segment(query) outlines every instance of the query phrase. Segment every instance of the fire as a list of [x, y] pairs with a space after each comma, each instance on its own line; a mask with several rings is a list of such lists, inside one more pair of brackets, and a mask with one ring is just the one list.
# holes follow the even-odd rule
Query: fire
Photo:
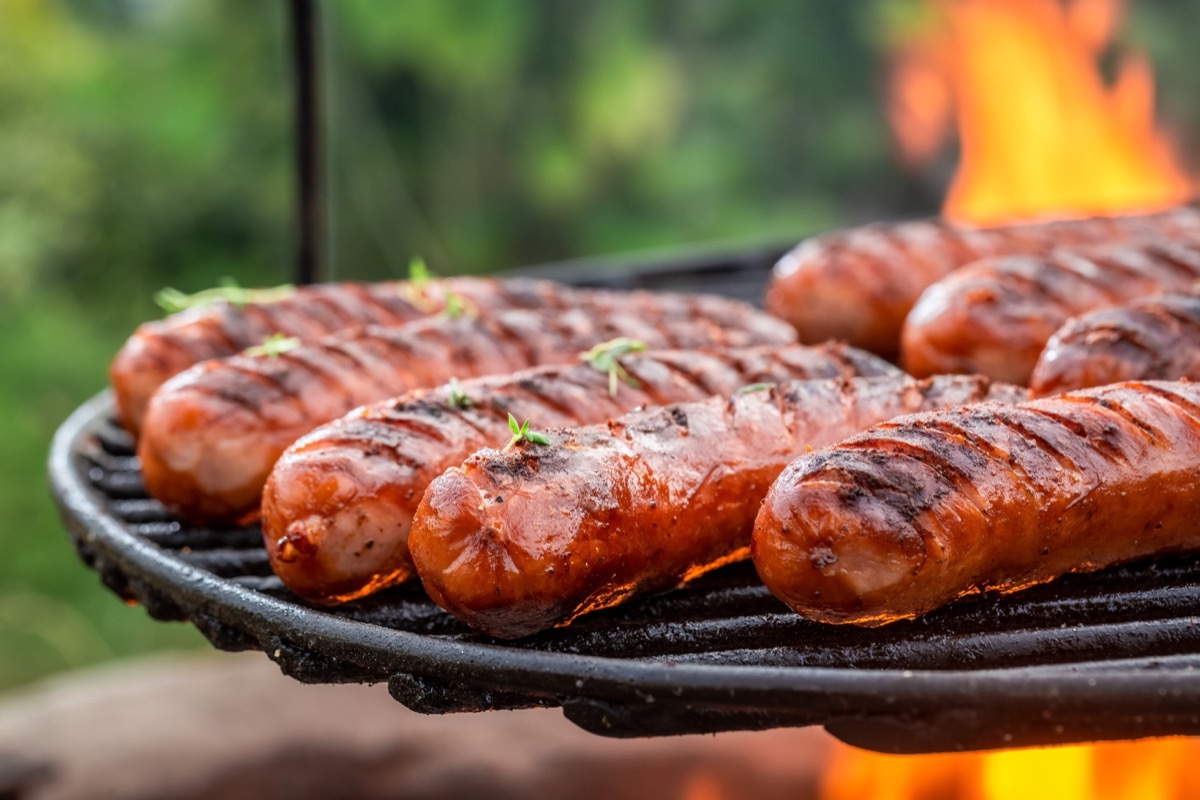
[[950, 135], [952, 118], [956, 124], [961, 158], [943, 207], [945, 216], [979, 224], [1000, 224], [1022, 218], [1081, 215], [1164, 208], [1189, 198], [1194, 184], [1174, 158], [1168, 137], [1155, 128], [1153, 74], [1148, 60], [1137, 52], [1119, 58], [1111, 85], [1105, 82], [1100, 67], [1101, 56], [1114, 39], [1124, 8], [1118, 0], [925, 0], [922, 23], [900, 37], [891, 55], [886, 112], [894, 132], [902, 163], [912, 169], [930, 162]]
[[1200, 742], [1183, 738], [1147, 741], [948, 755], [914, 756], [886, 756], [839, 745], [822, 780], [820, 800], [857, 800], [862, 797], [881, 800], [1152, 800], [1200, 797], [1200, 777], [1192, 767], [1200, 753]]

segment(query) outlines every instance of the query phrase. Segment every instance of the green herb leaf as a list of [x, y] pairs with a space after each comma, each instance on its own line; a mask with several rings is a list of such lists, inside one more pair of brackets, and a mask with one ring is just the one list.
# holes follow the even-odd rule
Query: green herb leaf
[[448, 288], [444, 288], [444, 299], [443, 314], [450, 319], [456, 319], [463, 315], [466, 311], [466, 307], [461, 297], [457, 294]]
[[410, 283], [417, 287], [422, 287], [432, 279], [432, 274], [422, 257], [417, 256], [410, 259], [408, 267], [408, 279]]
[[533, 430], [525, 431], [524, 437], [526, 440], [534, 444], [545, 446], [551, 443], [548, 437], [540, 432]]
[[747, 385], [742, 387], [737, 390], [736, 394], [739, 395], [754, 393], [771, 389], [774, 385], [770, 383], [761, 382]]
[[427, 313], [435, 312], [436, 306], [429, 296], [426, 290], [435, 277], [421, 257], [417, 256], [410, 259], [408, 270], [408, 280], [400, 284], [398, 290], [399, 296], [420, 311]]
[[644, 342], [624, 337], [619, 337], [607, 342], [601, 343], [580, 355], [580, 359], [596, 370], [607, 373], [609, 377], [609, 394], [614, 397], [617, 393], [619, 380], [634, 388], [639, 388], [639, 382], [631, 376], [627, 372], [619, 362], [619, 358], [631, 352], [639, 352], [647, 350]]
[[522, 440], [539, 445], [551, 445], [549, 438], [540, 432], [529, 428], [530, 420], [526, 419], [523, 423], [518, 423], [516, 419], [510, 412], [508, 416], [508, 426], [513, 436], [502, 450], [506, 453]]
[[268, 288], [250, 289], [241, 287], [231, 278], [223, 278], [216, 287], [188, 294], [171, 287], [165, 287], [154, 295], [154, 302], [168, 313], [175, 313], [191, 308], [226, 302], [239, 308], [248, 303], [263, 303], [274, 302], [292, 296], [295, 292], [295, 287], [289, 284]]
[[275, 358], [300, 346], [301, 340], [295, 337], [287, 337], [282, 333], [278, 332], [266, 338], [260, 345], [248, 348], [244, 351], [244, 355], [255, 356], [265, 356], [271, 358]]
[[472, 402], [468, 395], [463, 391], [456, 378], [452, 377], [449, 382], [449, 388], [448, 403], [449, 407], [459, 410], [464, 410], [472, 407]]

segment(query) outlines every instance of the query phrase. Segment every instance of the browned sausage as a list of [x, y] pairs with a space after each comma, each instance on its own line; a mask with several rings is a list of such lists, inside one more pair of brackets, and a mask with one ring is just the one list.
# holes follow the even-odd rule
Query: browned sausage
[[1077, 251], [1061, 250], [1043, 258], [1019, 257], [980, 261], [957, 271], [925, 291], [905, 322], [902, 338], [902, 361], [915, 376], [952, 372], [976, 372], [1014, 383], [1027, 384], [1037, 359], [1050, 336], [1071, 317], [1093, 309], [1109, 306], [1140, 296], [1190, 286], [1200, 275], [1200, 236], [1187, 240], [1150, 240]]
[[894, 223], [878, 223], [825, 234], [803, 242], [777, 263], [764, 302], [768, 311], [795, 324], [804, 342], [838, 339], [888, 356], [898, 352], [902, 322], [924, 289], [960, 267], [985, 257], [1008, 255], [1041, 255], [1058, 246], [1111, 242], [1135, 236], [1173, 236], [1200, 228], [1200, 211], [1189, 205], [1158, 214], [1059, 221], [985, 229], [957, 226], [941, 220], [922, 220]]
[[1186, 291], [1152, 296], [1114, 307], [1089, 312], [1068, 321], [1050, 338], [1033, 371], [1030, 384], [1035, 397], [1125, 381], [1187, 378], [1200, 380], [1200, 285]]
[[795, 333], [787, 325], [744, 304], [722, 298], [632, 293], [623, 296], [624, 311], [587, 307], [551, 314], [528, 311], [511, 311], [452, 319], [443, 315], [396, 328], [373, 327], [309, 343], [273, 357], [242, 355], [202, 363], [164, 383], [148, 406], [138, 450], [148, 492], [185, 519], [206, 524], [227, 522], [257, 512], [261, 490], [272, 465], [287, 446], [309, 431], [358, 407], [420, 387], [441, 385], [451, 378], [510, 372], [542, 363], [574, 361], [579, 351], [623, 334], [655, 347], [699, 348], [791, 343]]
[[750, 550], [766, 587], [791, 607], [812, 620], [877, 625], [922, 614], [965, 594], [986, 590], [1013, 591], [1073, 571], [1089, 571], [1133, 558], [1200, 547], [1200, 383], [1162, 382], [1119, 384], [1016, 405], [988, 404], [915, 415], [883, 424], [828, 449], [801, 458], [778, 477], [759, 513]]
[[[758, 391], [632, 413], [608, 424], [551, 432], [547, 446], [527, 444], [510, 453], [483, 450], [431, 483], [413, 521], [409, 547], [418, 573], [432, 600], [469, 624], [498, 637], [518, 637], [567, 622], [585, 612], [614, 605], [634, 594], [670, 588], [723, 564], [746, 557], [755, 513], [771, 482], [787, 464], [811, 445], [830, 443], [882, 419], [918, 409], [979, 400], [989, 394], [987, 379], [970, 377], [937, 378], [929, 383], [895, 375], [883, 378], [792, 382]], [[1023, 397], [1023, 391], [1001, 386], [999, 397]]]
[[265, 545], [275, 574], [295, 593], [320, 603], [342, 602], [408, 579], [414, 574], [407, 547], [411, 519], [430, 481], [480, 448], [502, 445], [509, 436], [507, 415], [553, 428], [597, 423], [640, 407], [703, 399], [763, 381], [900, 374], [897, 368], [866, 352], [841, 345], [795, 346], [716, 351], [712, 353], [677, 351], [630, 353], [620, 359], [624, 379], [610, 388], [609, 374], [585, 364], [540, 367], [511, 375], [464, 380], [456, 389], [417, 390], [400, 398], [364, 408], [316, 430], [292, 445], [277, 462], [263, 492], [262, 521]]
[[203, 360], [234, 355], [277, 333], [309, 341], [345, 329], [370, 325], [401, 325], [441, 311], [448, 289], [473, 307], [495, 309], [513, 308], [570, 307], [570, 299], [560, 296], [565, 288], [543, 281], [455, 278], [423, 283], [404, 282], [327, 284], [282, 290], [247, 290], [250, 296], [265, 299], [242, 303], [218, 302], [193, 308], [140, 326], [122, 347], [110, 365], [110, 378], [121, 423], [137, 434], [148, 399], [166, 380]]

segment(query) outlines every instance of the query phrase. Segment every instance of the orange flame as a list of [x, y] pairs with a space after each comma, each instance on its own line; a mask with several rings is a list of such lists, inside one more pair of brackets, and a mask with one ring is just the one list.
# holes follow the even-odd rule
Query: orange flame
[[1189, 198], [1193, 184], [1175, 160], [1167, 137], [1155, 129], [1153, 76], [1148, 60], [1134, 52], [1119, 59], [1111, 86], [1104, 82], [1098, 62], [1119, 26], [1123, 7], [1119, 0], [925, 0], [930, 22], [900, 42], [892, 51], [886, 112], [895, 135], [902, 163], [911, 168], [928, 162], [948, 137], [951, 114], [956, 119], [961, 158], [942, 211], [951, 218], [983, 225], [1041, 216], [1068, 216], [1164, 208]]
[[886, 756], [839, 745], [823, 777], [820, 800], [856, 800], [860, 798], [885, 798], [889, 800], [1072, 800], [1170, 800], [1200, 796], [1200, 776], [1191, 766], [1200, 754], [1200, 744], [1190, 739], [1164, 739], [1147, 741], [948, 755], [914, 756]]

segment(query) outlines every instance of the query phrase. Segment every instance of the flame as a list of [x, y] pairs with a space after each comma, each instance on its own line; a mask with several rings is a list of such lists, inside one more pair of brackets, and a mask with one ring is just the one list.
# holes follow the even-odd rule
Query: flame
[[928, 12], [916, 30], [906, 33], [892, 49], [885, 110], [896, 139], [901, 162], [910, 169], [929, 163], [948, 137], [953, 115], [962, 156], [942, 211], [949, 218], [980, 224], [997, 224], [1039, 216], [1069, 216], [1164, 208], [1189, 198], [1194, 187], [1174, 157], [1168, 137], [1154, 127], [1154, 78], [1149, 61], [1136, 51], [1119, 58], [1111, 86], [1104, 81], [1099, 61], [1119, 28], [1124, 5], [1117, 0], [923, 0]]
[[1200, 742], [1181, 738], [1132, 742], [931, 756], [888, 756], [839, 745], [823, 777], [819, 797], [823, 800], [856, 800], [863, 797], [879, 800], [1060, 800], [1167, 800], [1200, 796], [1200, 776], [1192, 767], [1200, 753]]

